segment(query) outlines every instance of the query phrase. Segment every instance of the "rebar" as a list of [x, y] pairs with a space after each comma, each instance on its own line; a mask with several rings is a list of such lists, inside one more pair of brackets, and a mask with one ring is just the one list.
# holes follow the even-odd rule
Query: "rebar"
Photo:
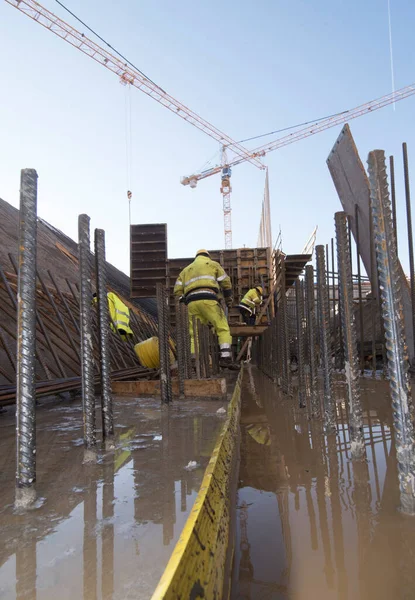
[[390, 168], [391, 189], [392, 211], [394, 235], [397, 256], [399, 255], [398, 248], [398, 238], [397, 225], [396, 202], [395, 183], [394, 160], [394, 156], [389, 156]]
[[297, 353], [298, 375], [298, 393], [299, 407], [304, 409], [306, 405], [305, 400], [306, 395], [305, 384], [304, 346], [304, 329], [303, 325], [304, 315], [304, 299], [302, 282], [297, 278], [295, 283], [296, 305], [297, 338]]
[[283, 333], [282, 337], [283, 345], [282, 351], [283, 355], [283, 387], [282, 385], [283, 392], [290, 396], [292, 395], [291, 366], [291, 359], [289, 337], [289, 332], [287, 308], [286, 283], [285, 278], [285, 266], [284, 257], [281, 256], [281, 305], [282, 317], [281, 315]]
[[206, 325], [203, 327], [204, 333], [204, 342], [205, 350], [206, 372], [206, 377], [208, 378], [212, 375], [211, 366], [210, 345], [210, 340], [209, 327], [210, 326]]
[[317, 419], [320, 418], [320, 403], [318, 389], [318, 355], [316, 345], [316, 325], [315, 302], [314, 279], [314, 269], [312, 265], [307, 265], [305, 269], [306, 298], [307, 314], [307, 328], [309, 352], [310, 386], [311, 404], [312, 416]]
[[332, 289], [332, 295], [333, 317], [332, 321], [333, 325], [333, 347], [334, 363], [336, 369], [338, 366], [338, 350], [337, 345], [338, 329], [336, 321], [336, 297], [335, 274], [334, 269], [335, 263], [334, 240], [335, 239], [331, 238], [331, 251], [332, 283], [331, 285]]
[[169, 404], [172, 400], [172, 389], [170, 365], [169, 321], [169, 313], [168, 298], [165, 286], [158, 282], [156, 286], [158, 317], [158, 333], [159, 343], [160, 365], [160, 379], [161, 401]]
[[359, 304], [359, 318], [360, 340], [360, 369], [363, 374], [364, 371], [364, 327], [363, 304], [362, 292], [361, 269], [360, 246], [359, 216], [359, 211], [358, 206], [359, 205], [355, 204], [355, 218], [356, 240], [356, 252], [357, 266], [358, 282]]
[[371, 319], [372, 341], [372, 374], [375, 378], [377, 369], [376, 358], [376, 317], [377, 297], [376, 284], [377, 280], [376, 271], [376, 262], [374, 245], [373, 224], [373, 220], [371, 216], [371, 202], [369, 196], [369, 233], [370, 253], [371, 275], [372, 273], [371, 282]]
[[189, 329], [189, 316], [187, 307], [184, 303], [180, 303], [180, 308], [182, 316], [182, 321], [183, 335], [185, 355], [185, 378], [190, 379], [194, 377], [192, 369], [191, 354], [191, 341]]
[[16, 382], [17, 391], [16, 398], [16, 480], [15, 506], [21, 508], [25, 508], [32, 504], [36, 496], [36, 402], [35, 379], [36, 311], [36, 253], [37, 231], [37, 172], [33, 169], [23, 169], [21, 173], [20, 194], [18, 295], [17, 316], [17, 359]]
[[105, 231], [101, 229], [95, 229], [94, 241], [95, 253], [96, 279], [96, 286], [98, 305], [98, 323], [99, 337], [100, 359], [101, 402], [102, 424], [103, 439], [109, 444], [114, 434], [113, 411], [113, 405], [110, 375], [111, 368], [110, 363], [109, 344], [110, 316], [107, 295], [107, 280], [105, 252]]
[[384, 152], [380, 149], [369, 153], [368, 161], [371, 204], [374, 229], [376, 257], [382, 304], [382, 316], [384, 324], [393, 413], [393, 421], [402, 512], [415, 515], [415, 468], [413, 412], [410, 383], [408, 374], [409, 364], [405, 335], [402, 301], [392, 222]]
[[58, 321], [64, 331], [70, 346], [71, 346], [79, 363], [80, 361], [79, 349], [77, 346], [66, 324], [52, 295], [47, 287], [44, 282], [39, 272], [37, 272], [37, 276], [39, 281], [46, 296], [50, 304], [54, 311]]
[[353, 297], [352, 267], [350, 263], [349, 240], [348, 236], [347, 217], [346, 212], [336, 212], [335, 217], [337, 252], [337, 259], [339, 275], [338, 287], [341, 300], [341, 319], [345, 351], [345, 371], [349, 409], [349, 433], [351, 445], [351, 454], [353, 459], [359, 459], [364, 457], [365, 453], [362, 411], [360, 396], [359, 372], [356, 328]]
[[325, 263], [324, 246], [319, 245], [315, 247], [316, 252], [317, 274], [318, 302], [319, 328], [320, 330], [320, 350], [323, 368], [324, 386], [324, 401], [325, 423], [326, 432], [331, 433], [335, 431], [335, 407], [332, 389], [332, 365], [330, 347], [330, 335], [328, 311], [327, 281]]
[[207, 378], [206, 359], [205, 337], [204, 332], [204, 326], [199, 319], [197, 322], [197, 332], [199, 351], [199, 358], [200, 364], [201, 378]]
[[179, 393], [180, 397], [184, 397], [184, 386], [186, 371], [185, 342], [183, 327], [183, 314], [181, 310], [181, 304], [178, 297], [175, 301], [176, 334], [177, 362]]
[[84, 443], [86, 450], [85, 461], [92, 460], [93, 456], [91, 452], [95, 447], [96, 443], [95, 395], [94, 384], [94, 363], [92, 339], [92, 298], [90, 252], [90, 219], [88, 215], [82, 214], [78, 218], [79, 262], [80, 292], [80, 313], [81, 335], [81, 366], [82, 388], [83, 411], [84, 431]]
[[200, 359], [199, 350], [198, 327], [198, 318], [197, 320], [194, 314], [192, 317], [193, 340], [194, 344], [194, 355], [196, 375], [196, 379], [200, 379], [201, 377]]
[[407, 144], [405, 142], [402, 144], [403, 154], [404, 173], [407, 223], [408, 249], [409, 254], [410, 274], [410, 286], [411, 292], [412, 314], [413, 342], [413, 354], [414, 356], [413, 363], [415, 366], [415, 267], [414, 258], [413, 237], [412, 226], [411, 205], [410, 188], [408, 164]]

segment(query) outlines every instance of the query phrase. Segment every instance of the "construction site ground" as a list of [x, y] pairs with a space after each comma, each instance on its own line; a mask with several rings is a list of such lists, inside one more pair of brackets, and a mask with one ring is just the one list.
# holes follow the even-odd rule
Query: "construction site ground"
[[37, 481], [38, 501], [31, 511], [18, 514], [13, 508], [15, 480], [15, 427], [14, 406], [0, 416], [0, 596], [1, 600], [26, 599], [62, 600], [80, 598], [85, 600], [108, 599], [149, 599], [163, 571], [194, 502], [207, 464], [226, 418], [226, 412], [217, 410], [228, 405], [222, 400], [179, 400], [168, 406], [161, 406], [159, 398], [147, 399], [115, 398], [115, 451], [98, 450], [96, 464], [83, 464], [84, 454], [81, 400], [41, 399], [37, 412]]
[[391, 404], [388, 381], [362, 378], [361, 383], [367, 461], [352, 461], [350, 456], [345, 385], [337, 382], [335, 386], [337, 429], [336, 435], [323, 436], [321, 420], [310, 420], [305, 409], [299, 410], [295, 393], [292, 399], [283, 396], [276, 385], [254, 368], [248, 368], [244, 375], [242, 394], [241, 435], [241, 460], [236, 508], [236, 525], [235, 556], [231, 599], [278, 600], [282, 599], [313, 600], [355, 599], [370, 600], [415, 598], [414, 550], [415, 546], [415, 520], [400, 513], [394, 442], [391, 433]]

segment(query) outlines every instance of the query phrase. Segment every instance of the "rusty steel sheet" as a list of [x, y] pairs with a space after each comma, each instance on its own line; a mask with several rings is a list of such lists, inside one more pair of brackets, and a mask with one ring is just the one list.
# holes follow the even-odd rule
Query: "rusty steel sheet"
[[[367, 173], [361, 160], [349, 126], [347, 123], [343, 128], [333, 147], [327, 159], [327, 164], [343, 209], [350, 218], [350, 227], [355, 240], [356, 233], [355, 205], [358, 206], [359, 215], [360, 253], [366, 272], [372, 283], [377, 290], [377, 273], [372, 274], [370, 244], [369, 211], [370, 188]], [[414, 353], [411, 299], [409, 285], [399, 260], [398, 261], [398, 269], [402, 284], [402, 297], [407, 344], [410, 359], [414, 359]]]

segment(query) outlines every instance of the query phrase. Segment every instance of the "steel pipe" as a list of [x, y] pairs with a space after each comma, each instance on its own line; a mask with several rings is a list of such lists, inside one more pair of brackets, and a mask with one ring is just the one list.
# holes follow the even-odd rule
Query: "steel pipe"
[[392, 221], [384, 152], [380, 149], [369, 153], [368, 162], [372, 216], [374, 227], [375, 249], [382, 304], [382, 316], [384, 324], [393, 413], [393, 420], [401, 503], [401, 508], [404, 513], [415, 515], [415, 447], [413, 417], [413, 410], [410, 381], [408, 376], [409, 362], [405, 336], [403, 310], [395, 242]]
[[36, 497], [36, 418], [35, 363], [36, 329], [36, 254], [37, 232], [37, 172], [33, 169], [22, 169], [21, 174], [20, 191], [18, 280], [17, 325], [16, 420], [16, 478], [15, 507], [20, 508], [25, 508], [31, 505]]

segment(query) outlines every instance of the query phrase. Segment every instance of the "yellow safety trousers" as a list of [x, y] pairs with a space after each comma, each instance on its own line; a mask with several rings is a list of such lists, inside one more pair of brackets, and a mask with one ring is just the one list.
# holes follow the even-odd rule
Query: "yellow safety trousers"
[[214, 300], [197, 300], [188, 304], [189, 328], [191, 339], [191, 353], [193, 354], [195, 349], [194, 346], [193, 316], [200, 320], [203, 325], [211, 324], [213, 327], [218, 337], [219, 345], [226, 344], [232, 345], [232, 337], [230, 333], [229, 325], [225, 314], [218, 302]]

